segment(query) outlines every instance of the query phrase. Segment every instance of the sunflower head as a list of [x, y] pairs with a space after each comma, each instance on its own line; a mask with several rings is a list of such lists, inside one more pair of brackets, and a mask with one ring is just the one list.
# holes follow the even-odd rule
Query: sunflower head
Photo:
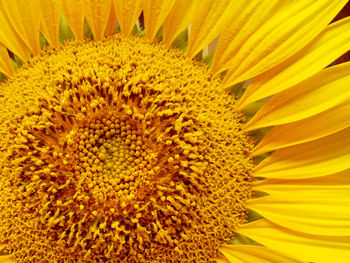
[[349, 143], [350, 62], [326, 68], [350, 48], [350, 18], [329, 24], [347, 1], [343, 0], [298, 1], [162, 0], [3, 0], [0, 4], [0, 70], [3, 74], [0, 90], [0, 262], [230, 262], [347, 262], [350, 257], [349, 173], [350, 169]]
[[[7, 236], [6, 249], [26, 261], [42, 256], [53, 262], [65, 257], [71, 261], [106, 261], [116, 258], [140, 262], [153, 261], [168, 261], [172, 258], [183, 257], [195, 261], [213, 258], [219, 245], [230, 240], [235, 229], [246, 220], [246, 208], [243, 202], [250, 196], [251, 164], [248, 157], [252, 147], [247, 136], [242, 132], [243, 116], [235, 110], [235, 97], [220, 87], [220, 80], [206, 73], [204, 65], [185, 58], [181, 53], [158, 44], [153, 45], [139, 38], [125, 38], [118, 34], [102, 41], [72, 42], [57, 50], [48, 49], [25, 66], [3, 88], [24, 96], [13, 96], [9, 105], [6, 97], [1, 98], [8, 112], [14, 111], [17, 104], [21, 109], [17, 116], [8, 119], [7, 135], [10, 141], [4, 139], [2, 147], [7, 147], [2, 164], [6, 179], [2, 186], [2, 205], [7, 208], [2, 212], [1, 236]], [[47, 254], [47, 246], [55, 246], [55, 253]], [[9, 202], [21, 205], [14, 207], [5, 204]]]

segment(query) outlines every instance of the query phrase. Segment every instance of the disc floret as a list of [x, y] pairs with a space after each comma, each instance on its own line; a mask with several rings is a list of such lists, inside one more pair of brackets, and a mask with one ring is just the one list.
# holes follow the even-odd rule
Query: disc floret
[[1, 185], [0, 238], [5, 250], [14, 254], [19, 262], [28, 262], [39, 258], [48, 262], [107, 262], [170, 262], [175, 261], [205, 262], [214, 257], [219, 246], [233, 238], [236, 229], [245, 221], [246, 213], [245, 201], [250, 197], [250, 170], [252, 166], [248, 156], [252, 144], [242, 130], [243, 116], [235, 110], [235, 97], [221, 88], [220, 80], [208, 74], [204, 66], [184, 57], [180, 52], [136, 38], [127, 38], [117, 35], [102, 41], [72, 42], [57, 50], [48, 49], [19, 70], [18, 74], [1, 87], [2, 121], [6, 124], [1, 131], [5, 136], [0, 140], [2, 163]]

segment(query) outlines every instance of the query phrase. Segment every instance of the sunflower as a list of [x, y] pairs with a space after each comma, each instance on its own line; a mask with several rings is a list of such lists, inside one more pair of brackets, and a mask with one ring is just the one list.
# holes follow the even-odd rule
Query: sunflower
[[0, 4], [0, 67], [2, 82], [0, 86], [0, 132], [0, 262], [291, 262], [350, 262], [350, 117], [350, 63], [331, 64], [350, 49], [350, 17], [330, 23], [348, 1], [341, 0], [297, 1], [165, 0], [3, 0]]

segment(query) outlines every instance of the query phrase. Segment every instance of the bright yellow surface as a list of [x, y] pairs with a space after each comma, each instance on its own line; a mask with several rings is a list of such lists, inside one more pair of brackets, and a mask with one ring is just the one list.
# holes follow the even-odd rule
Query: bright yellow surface
[[350, 168], [350, 158], [349, 147], [350, 143], [349, 128], [348, 128], [333, 135], [328, 136], [318, 140], [298, 145], [285, 148], [277, 151], [262, 161], [255, 169], [255, 176], [260, 177], [286, 179], [296, 179], [318, 177], [324, 176], [347, 170]]
[[[166, 0], [51, 0], [15, 1], [5, 0], [0, 2], [0, 71], [9, 77], [0, 86], [0, 171], [0, 256], [0, 262], [29, 262], [33, 261], [110, 262], [160, 262], [169, 261], [212, 262], [216, 257], [219, 262], [295, 262], [294, 257], [303, 262], [345, 262], [350, 258], [349, 207], [350, 136], [349, 123], [349, 84], [350, 62], [324, 69], [349, 48], [349, 18], [329, 24], [347, 1], [263, 0], [206, 0], [202, 1]], [[225, 88], [243, 81], [232, 89], [246, 90], [239, 103]], [[247, 107], [247, 114], [267, 101], [247, 125], [241, 110]], [[252, 152], [253, 140], [259, 140], [267, 129], [257, 130], [269, 126], [273, 126]], [[258, 199], [251, 199], [250, 191], [262, 191], [269, 195]], [[43, 35], [51, 47], [39, 48], [39, 34]], [[173, 43], [188, 53], [166, 49]], [[259, 217], [258, 212], [264, 219], [245, 224], [245, 220]], [[69, 27], [76, 38], [67, 44], [59, 43], [72, 37]], [[104, 38], [115, 33], [117, 23], [121, 34], [110, 38]], [[254, 165], [250, 160], [254, 156], [260, 165]], [[202, 57], [209, 66], [196, 61]], [[262, 153], [276, 151], [266, 158]], [[40, 44], [47, 44], [41, 35]], [[142, 11], [144, 20], [138, 20]], [[266, 246], [251, 245], [258, 242]]]
[[277, 251], [288, 252], [295, 257], [301, 258], [304, 261], [309, 262], [330, 263], [328, 262], [343, 263], [348, 261], [350, 254], [350, 237], [335, 237], [323, 236], [321, 232], [320, 235], [313, 235], [292, 231], [272, 223], [265, 219], [262, 219], [245, 225], [240, 228], [238, 232], [245, 235], [270, 248]]
[[258, 76], [252, 81], [244, 95], [240, 100], [239, 107], [243, 108], [253, 102], [275, 94], [291, 87], [310, 77], [330, 64], [344, 53], [350, 49], [350, 18], [346, 18], [330, 25], [310, 43], [305, 47], [294, 55], [282, 63]]

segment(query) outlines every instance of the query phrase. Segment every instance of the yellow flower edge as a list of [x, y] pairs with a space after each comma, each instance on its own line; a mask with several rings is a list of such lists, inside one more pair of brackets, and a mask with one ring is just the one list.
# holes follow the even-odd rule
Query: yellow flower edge
[[[2, 128], [1, 219], [0, 248], [2, 252], [1, 261], [84, 262], [110, 261], [161, 262], [206, 262], [214, 259], [218, 262], [345, 262], [350, 257], [349, 222], [349, 137], [348, 104], [349, 62], [323, 70], [349, 48], [349, 18], [328, 25], [347, 1], [231, 1], [227, 0], [185, 1], [178, 0], [158, 1], [87, 1], [32, 1], [28, 4], [23, 1], [3, 1], [0, 6], [1, 33], [0, 38], [0, 70], [10, 77], [14, 71], [11, 64], [14, 54], [24, 62], [24, 66], [1, 86], [2, 118], [4, 124]], [[153, 42], [158, 30], [162, 26], [163, 43], [167, 46], [190, 24], [186, 55]], [[244, 127], [244, 114], [239, 113], [253, 102], [275, 94]], [[59, 44], [60, 19], [63, 14], [78, 42]], [[211, 42], [218, 37], [212, 63], [208, 68], [191, 59], [204, 48], [204, 56], [213, 49]], [[242, 98], [239, 102], [224, 89], [252, 77]], [[147, 41], [128, 36], [142, 10]], [[268, 126], [275, 126], [253, 150], [254, 135], [248, 136], [246, 132]], [[255, 240], [260, 245], [236, 245], [230, 241], [237, 233]], [[39, 31], [54, 48], [39, 52]], [[84, 18], [89, 25], [95, 40], [84, 41]], [[258, 212], [263, 218], [251, 222], [245, 217], [248, 210]], [[123, 36], [103, 37], [113, 34], [117, 20]], [[251, 162], [253, 156], [265, 159], [256, 166]], [[262, 198], [251, 195], [256, 191], [265, 193]], [[274, 152], [264, 158], [266, 152]]]

